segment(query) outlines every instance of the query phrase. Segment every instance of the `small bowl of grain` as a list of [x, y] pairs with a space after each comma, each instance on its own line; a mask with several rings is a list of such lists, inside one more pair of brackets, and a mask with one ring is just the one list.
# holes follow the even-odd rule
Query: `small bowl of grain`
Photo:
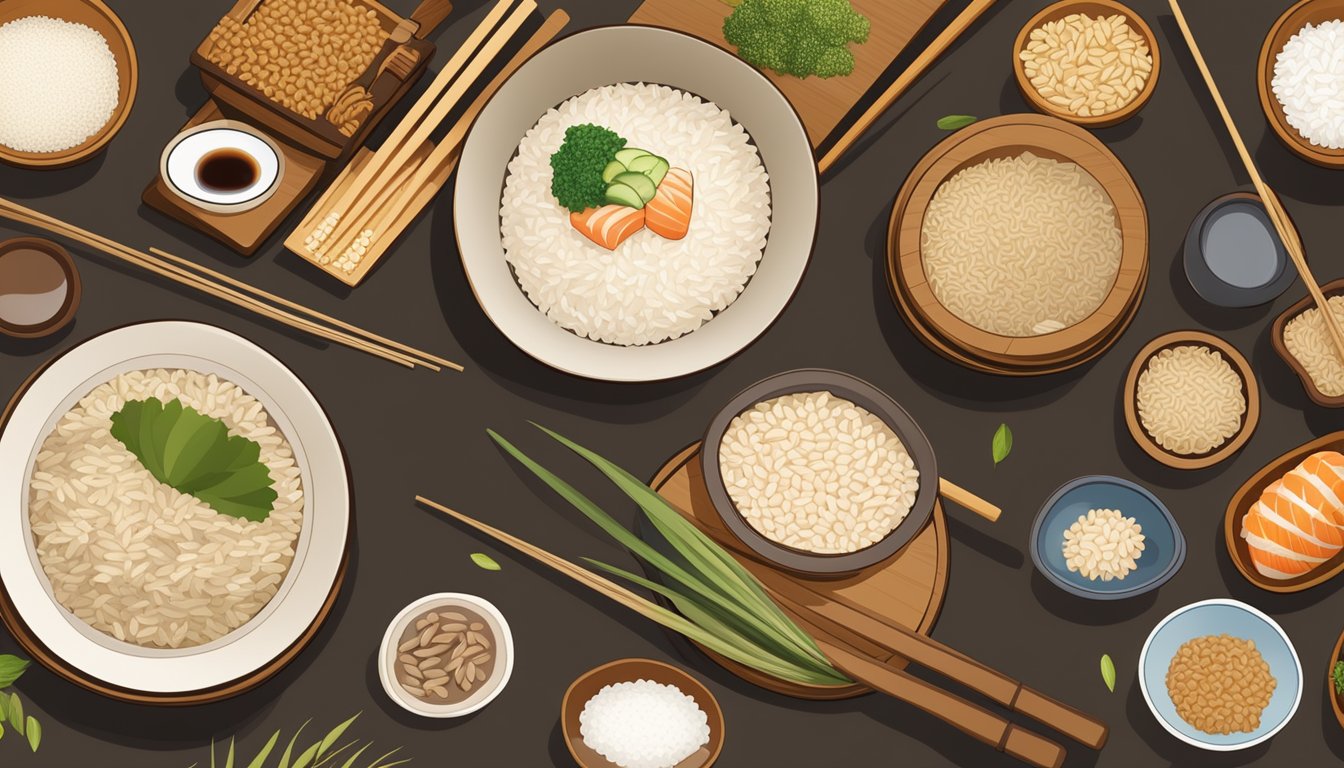
[[1062, 0], [1043, 9], [1022, 28], [1013, 47], [1013, 68], [1020, 91], [1034, 109], [1092, 129], [1118, 124], [1137, 113], [1151, 97], [1159, 75], [1160, 59], [1155, 36], [1143, 19], [1128, 7], [1112, 0]]
[[415, 714], [431, 718], [450, 718], [468, 715], [486, 706], [500, 694], [510, 679], [514, 663], [514, 644], [509, 626], [502, 613], [488, 600], [465, 593], [436, 593], [412, 602], [393, 619], [384, 636], [379, 655], [379, 676], [385, 691], [399, 706]]

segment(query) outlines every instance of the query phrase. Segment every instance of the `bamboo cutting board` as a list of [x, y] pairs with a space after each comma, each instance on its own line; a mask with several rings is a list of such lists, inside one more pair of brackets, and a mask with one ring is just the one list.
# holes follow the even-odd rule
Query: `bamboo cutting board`
[[[750, 572], [769, 582], [785, 578], [807, 595], [803, 603], [832, 621], [857, 630], [864, 624], [874, 622], [928, 634], [937, 618], [946, 593], [949, 560], [947, 526], [940, 502], [926, 527], [894, 557], [849, 577], [837, 579], [812, 579], [783, 572], [744, 556], [734, 555]], [[699, 442], [677, 454], [657, 474], [649, 485], [680, 510], [682, 514], [713, 537], [733, 537], [721, 523], [705, 488], [700, 462]], [[777, 680], [700, 647], [710, 658], [740, 678], [774, 692], [803, 699], [828, 700], [848, 698], [870, 692], [868, 687], [858, 684], [839, 686], [809, 686]], [[887, 662], [903, 667], [905, 659], [888, 654]]]
[[[798, 112], [814, 148], [820, 147], [848, 114], [876, 84], [894, 60], [947, 0], [851, 0], [853, 7], [871, 21], [871, 31], [867, 42], [849, 46], [855, 57], [855, 69], [850, 75], [842, 77], [801, 79], [768, 71], [763, 72], [782, 91]], [[735, 48], [724, 41], [721, 25], [733, 9], [721, 0], [646, 0], [630, 18], [630, 22], [664, 27], [692, 34], [733, 52]]]

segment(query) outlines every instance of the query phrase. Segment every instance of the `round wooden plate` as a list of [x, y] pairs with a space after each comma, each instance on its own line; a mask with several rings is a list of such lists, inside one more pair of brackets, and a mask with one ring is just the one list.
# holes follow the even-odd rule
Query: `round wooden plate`
[[[1025, 375], [1058, 371], [1080, 364], [1111, 344], [1131, 319], [1144, 290], [1147, 274], [1147, 215], [1141, 195], [1122, 163], [1098, 140], [1082, 128], [1044, 115], [1018, 114], [988, 119], [956, 132], [927, 153], [904, 183], [893, 207], [888, 234], [887, 273], [894, 297], [911, 327], [935, 350], [975, 369], [1002, 370]], [[921, 230], [927, 206], [942, 182], [964, 168], [992, 158], [1017, 156], [1025, 151], [1058, 160], [1076, 163], [1101, 184], [1114, 204], [1122, 238], [1121, 263], [1110, 292], [1096, 311], [1075, 325], [1052, 333], [1018, 338], [989, 333], [960, 319], [937, 300], [924, 272], [920, 247]], [[951, 348], [956, 354], [949, 355], [938, 347]]]
[[[838, 601], [888, 624], [914, 630], [927, 636], [935, 622], [945, 597], [949, 559], [947, 527], [942, 507], [939, 502], [935, 506], [930, 523], [895, 557], [843, 579], [811, 579], [796, 575], [789, 577], [824, 598]], [[709, 497], [701, 470], [699, 442], [679, 453], [658, 471], [650, 485], [699, 527], [727, 535]], [[700, 650], [733, 674], [762, 688], [791, 697], [813, 700], [838, 700], [870, 693], [871, 689], [863, 685], [815, 686], [782, 681], [744, 666], [697, 645]], [[758, 563], [746, 562], [747, 567], [757, 567]]]
[[1281, 105], [1272, 90], [1275, 61], [1286, 43], [1308, 23], [1318, 24], [1327, 21], [1344, 18], [1344, 0], [1301, 0], [1284, 12], [1270, 29], [1262, 45], [1257, 66], [1257, 85], [1261, 106], [1274, 133], [1292, 152], [1313, 163], [1328, 168], [1344, 168], [1344, 149], [1330, 149], [1312, 144], [1290, 125]]
[[[1156, 337], [1138, 352], [1130, 366], [1124, 386], [1123, 405], [1125, 419], [1133, 439], [1148, 455], [1163, 464], [1176, 469], [1193, 470], [1210, 467], [1230, 457], [1244, 446], [1256, 429], [1260, 413], [1260, 399], [1258, 382], [1248, 361], [1235, 347], [1219, 337], [1201, 331], [1176, 331]], [[1237, 433], [1217, 448], [1203, 454], [1191, 455], [1179, 454], [1169, 451], [1156, 442], [1143, 426], [1139, 418], [1137, 403], [1137, 391], [1138, 379], [1153, 357], [1163, 350], [1181, 346], [1200, 346], [1214, 349], [1222, 355], [1239, 375], [1246, 404], [1246, 409]]]

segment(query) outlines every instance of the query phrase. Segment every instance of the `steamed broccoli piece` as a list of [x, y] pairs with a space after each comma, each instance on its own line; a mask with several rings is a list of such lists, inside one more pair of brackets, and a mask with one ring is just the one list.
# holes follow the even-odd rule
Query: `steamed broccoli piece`
[[754, 66], [801, 78], [815, 75], [824, 78], [851, 74], [854, 68], [854, 58], [848, 47], [848, 43], [864, 43], [869, 37], [870, 21], [855, 11], [848, 0], [742, 0], [725, 22], [723, 28], [725, 40], [738, 48], [738, 54]]
[[604, 204], [607, 183], [602, 177], [602, 170], [626, 144], [626, 140], [610, 130], [593, 124], [579, 124], [567, 128], [562, 146], [549, 158], [553, 173], [551, 191], [561, 205], [573, 213]]

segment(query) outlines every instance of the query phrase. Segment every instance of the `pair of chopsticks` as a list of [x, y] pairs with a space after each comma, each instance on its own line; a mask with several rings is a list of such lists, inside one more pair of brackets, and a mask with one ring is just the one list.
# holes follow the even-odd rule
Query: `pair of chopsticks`
[[416, 194], [448, 162], [453, 161], [469, 129], [468, 120], [459, 120], [427, 154], [423, 150], [431, 141], [431, 134], [443, 123], [536, 7], [536, 0], [499, 0], [449, 61], [379, 149], [359, 171], [325, 215], [317, 217], [317, 228], [306, 237], [310, 256], [322, 263], [334, 261], [352, 249], [361, 254], [386, 233], [401, 211], [407, 207]]
[[410, 368], [421, 367], [436, 371], [446, 368], [462, 371], [461, 365], [365, 330], [159, 249], [146, 253], [11, 201], [0, 198], [0, 217], [64, 237], [118, 259], [266, 318], [318, 337]]
[[[847, 627], [781, 592], [782, 578], [762, 582], [770, 593], [817, 642], [820, 648], [836, 667], [861, 682], [931, 714], [994, 748], [1040, 768], [1059, 768], [1065, 756], [1064, 748], [974, 703], [912, 675], [892, 662], [897, 654], [963, 684], [1020, 713], [1033, 718], [1093, 748], [1100, 748], [1107, 739], [1107, 726], [924, 636], [894, 631], [877, 632], [855, 620]], [[419, 495], [416, 501], [518, 550], [562, 574], [653, 620], [648, 603], [629, 589], [525, 541]]]
[[1307, 287], [1312, 298], [1320, 311], [1340, 359], [1344, 362], [1344, 329], [1322, 292], [1306, 261], [1303, 245], [1278, 195], [1267, 185], [1256, 166], [1234, 122], [1177, 0], [1169, 0], [1170, 7], [1244, 165], [1286, 250]]

